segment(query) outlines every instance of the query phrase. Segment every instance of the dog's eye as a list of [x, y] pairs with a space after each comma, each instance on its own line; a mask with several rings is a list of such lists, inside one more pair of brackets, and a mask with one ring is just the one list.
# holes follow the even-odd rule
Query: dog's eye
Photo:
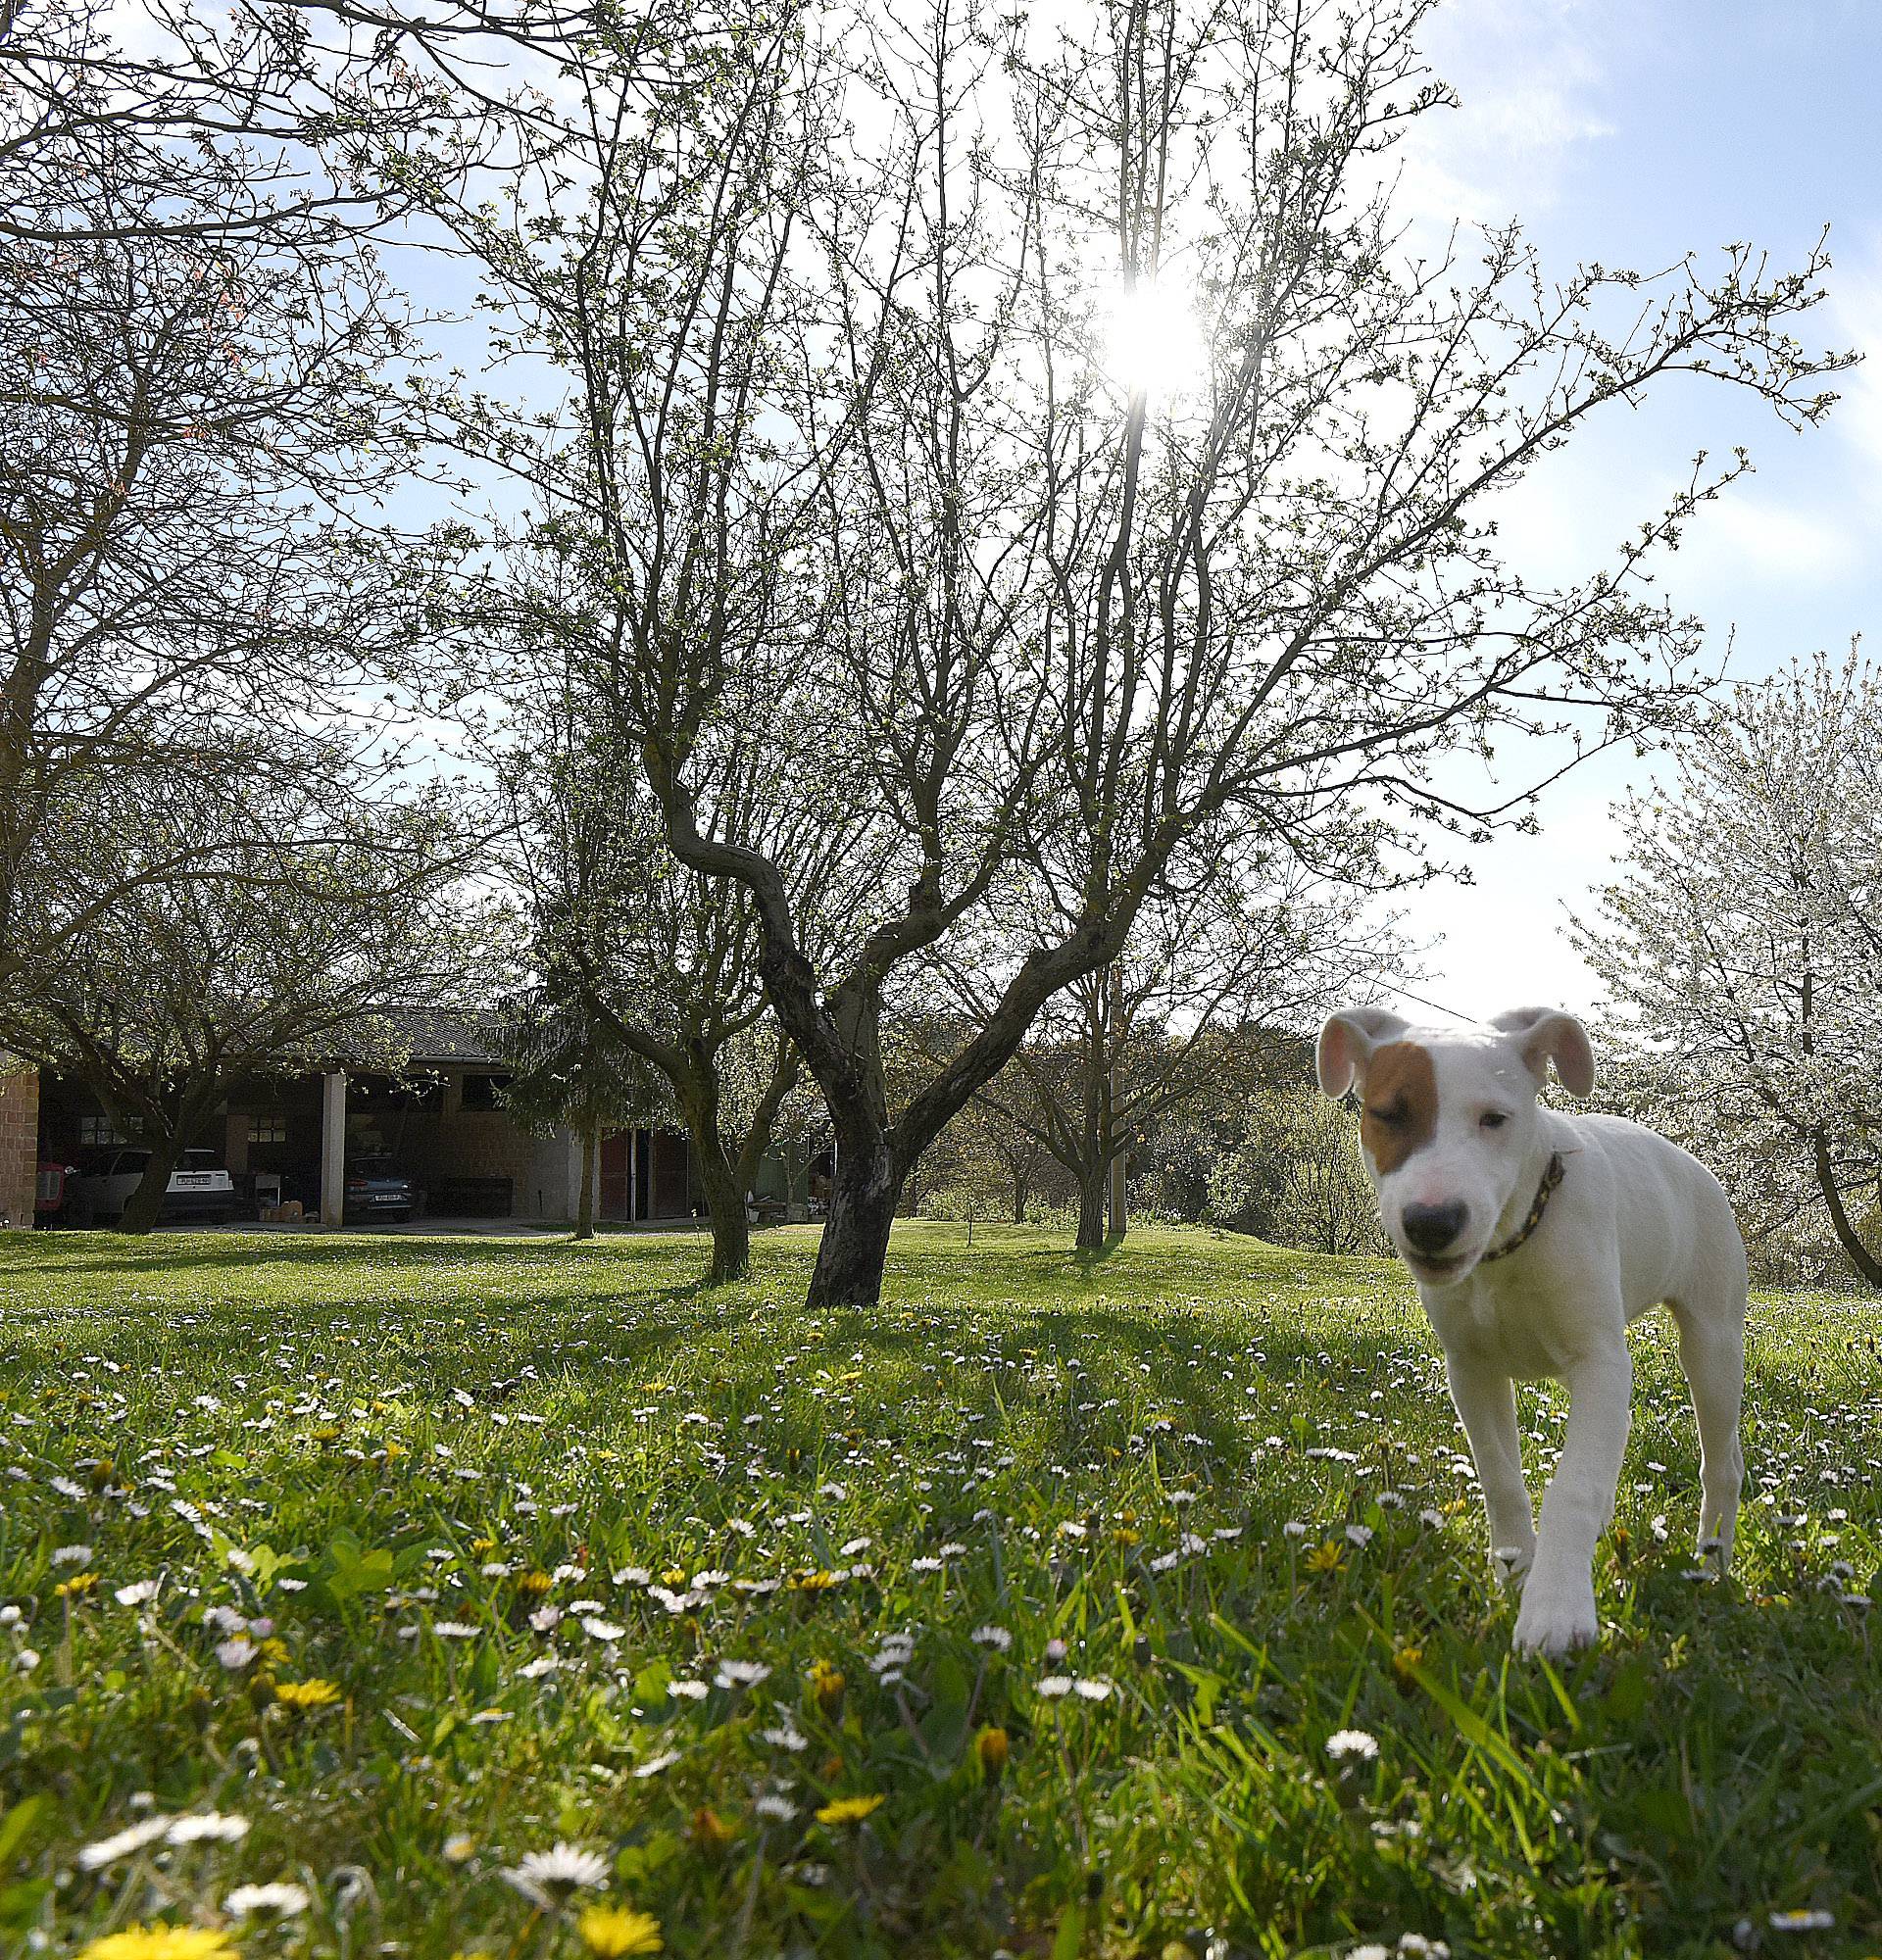
[[1483, 1113], [1480, 1118], [1480, 1127], [1487, 1130], [1498, 1130], [1505, 1126], [1508, 1120], [1507, 1112], [1491, 1110]]
[[1365, 1113], [1375, 1121], [1388, 1127], [1397, 1127], [1407, 1120], [1407, 1109], [1405, 1104], [1401, 1102], [1386, 1108], [1368, 1107]]

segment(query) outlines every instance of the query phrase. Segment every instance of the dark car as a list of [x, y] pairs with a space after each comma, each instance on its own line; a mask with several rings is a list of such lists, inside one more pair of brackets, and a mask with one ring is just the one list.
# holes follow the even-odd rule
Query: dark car
[[344, 1202], [346, 1219], [356, 1221], [371, 1217], [409, 1219], [421, 1214], [424, 1193], [390, 1155], [370, 1155], [349, 1160], [346, 1171]]
[[[426, 1194], [390, 1154], [368, 1154], [350, 1158], [346, 1164], [344, 1192], [344, 1222], [355, 1224], [379, 1219], [397, 1222], [421, 1215]], [[318, 1214], [321, 1202], [321, 1176], [318, 1168], [310, 1168], [283, 1178], [282, 1198], [300, 1199], [310, 1218]]]

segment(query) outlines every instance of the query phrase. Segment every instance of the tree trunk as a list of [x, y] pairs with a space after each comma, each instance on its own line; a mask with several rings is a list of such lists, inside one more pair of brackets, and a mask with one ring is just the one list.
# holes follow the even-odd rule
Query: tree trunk
[[1864, 1246], [1848, 1215], [1836, 1178], [1834, 1163], [1824, 1131], [1818, 1130], [1813, 1135], [1815, 1168], [1820, 1190], [1826, 1203], [1837, 1238], [1857, 1273], [1873, 1286], [1882, 1288], [1882, 1259]]
[[1106, 1212], [1108, 1190], [1108, 1166], [1102, 1156], [1094, 1162], [1088, 1161], [1079, 1167], [1079, 1206], [1076, 1245], [1080, 1250], [1100, 1250], [1106, 1245]]
[[873, 1141], [838, 1139], [836, 1171], [829, 1209], [806, 1301], [813, 1309], [841, 1305], [871, 1307], [878, 1303], [889, 1239], [904, 1181], [887, 1141], [878, 1136]]
[[1014, 1190], [1014, 1221], [1016, 1226], [1024, 1226], [1026, 1206], [1029, 1196], [1029, 1178], [1022, 1172], [1015, 1170], [1012, 1174]]
[[713, 1236], [713, 1250], [707, 1284], [721, 1285], [746, 1279], [750, 1266], [750, 1239], [745, 1193], [737, 1170], [726, 1152], [719, 1124], [720, 1099], [716, 1051], [694, 1043], [688, 1054], [686, 1072], [674, 1083], [690, 1137]]
[[173, 1137], [151, 1146], [149, 1159], [141, 1180], [126, 1201], [117, 1229], [127, 1234], [143, 1235], [149, 1233], [159, 1221], [169, 1183], [181, 1153], [181, 1144]]
[[581, 1142], [580, 1185], [577, 1203], [574, 1237], [577, 1241], [591, 1239], [595, 1233], [594, 1210], [595, 1168], [600, 1137], [600, 1125], [597, 1121], [584, 1125]]
[[696, 1134], [694, 1138], [700, 1180], [708, 1207], [714, 1247], [707, 1283], [717, 1286], [743, 1280], [750, 1275], [750, 1233], [745, 1194], [715, 1131], [710, 1141]]

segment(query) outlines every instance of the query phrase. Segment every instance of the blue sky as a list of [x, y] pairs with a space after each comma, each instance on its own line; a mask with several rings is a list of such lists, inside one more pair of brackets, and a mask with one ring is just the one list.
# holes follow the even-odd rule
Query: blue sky
[[[1662, 576], [1676, 601], [1705, 619], [1718, 651], [1733, 636], [1732, 672], [1746, 679], [1882, 623], [1882, 145], [1874, 106], [1882, 65], [1882, 7], [1873, 0], [1451, 0], [1427, 26], [1426, 47], [1464, 102], [1421, 130], [1409, 160], [1405, 193], [1424, 213], [1489, 220], [1517, 216], [1557, 268], [1586, 259], [1644, 269], [1739, 240], [1769, 248], [1775, 265], [1794, 263], [1827, 222], [1834, 266], [1815, 336], [1819, 344], [1867, 348], [1872, 365], [1841, 378], [1842, 400], [1824, 428], [1796, 435], [1721, 390], [1694, 385], [1593, 432], [1515, 497], [1505, 529], [1521, 564], [1567, 572], [1590, 564], [1659, 503], [1701, 446], [1716, 456], [1745, 441], [1758, 472], [1696, 519]], [[1534, 999], [1589, 1010], [1600, 990], [1561, 933], [1565, 912], [1606, 880], [1615, 840], [1609, 804], [1652, 773], [1652, 763], [1607, 758], [1577, 772], [1544, 798], [1539, 837], [1503, 839], [1470, 855], [1475, 885], [1433, 887], [1413, 901], [1412, 930], [1441, 937], [1416, 992], [1454, 1013], [1474, 1016]]]

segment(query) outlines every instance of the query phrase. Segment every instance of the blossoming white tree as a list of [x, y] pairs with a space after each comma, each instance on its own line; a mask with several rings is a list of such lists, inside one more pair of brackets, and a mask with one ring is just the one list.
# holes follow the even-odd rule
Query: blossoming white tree
[[1772, 1176], [1818, 1205], [1856, 1271], [1882, 1287], [1882, 677], [1853, 656], [1840, 666], [1820, 657], [1758, 686], [1745, 686], [1677, 752], [1669, 783], [1625, 805], [1622, 875], [1604, 892], [1593, 919], [1577, 922], [1577, 942], [1625, 1012], [1627, 1031], [1660, 1064], [1653, 1070], [1673, 1120], [1743, 1197], [1767, 1209]]

